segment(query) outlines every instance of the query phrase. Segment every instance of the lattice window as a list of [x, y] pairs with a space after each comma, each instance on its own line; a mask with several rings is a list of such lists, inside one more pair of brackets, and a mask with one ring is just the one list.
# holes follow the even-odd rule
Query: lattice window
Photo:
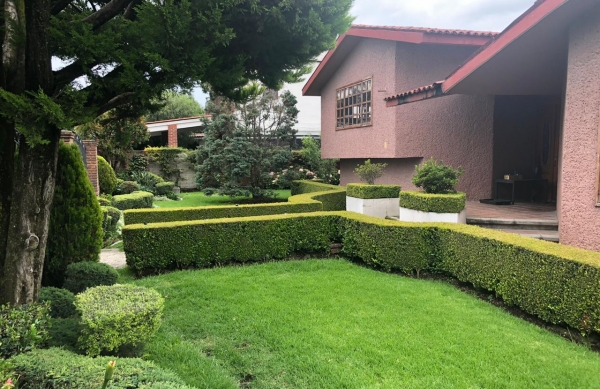
[[344, 129], [356, 127], [370, 126], [372, 123], [372, 80], [368, 79], [350, 85], [337, 90], [337, 114], [336, 129]]

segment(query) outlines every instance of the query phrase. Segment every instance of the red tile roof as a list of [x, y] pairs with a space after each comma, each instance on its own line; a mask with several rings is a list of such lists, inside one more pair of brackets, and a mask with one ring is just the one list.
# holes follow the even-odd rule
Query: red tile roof
[[380, 26], [357, 24], [353, 24], [352, 28], [360, 29], [379, 30], [386, 30], [410, 32], [419, 32], [429, 34], [457, 35], [468, 36], [478, 36], [493, 37], [499, 34], [498, 32], [482, 31], [469, 30], [449, 29], [428, 28], [424, 27], [402, 26]]
[[414, 95], [421, 93], [438, 89], [439, 87], [444, 81], [442, 80], [431, 84], [413, 89], [399, 94], [397, 94], [390, 96], [384, 98], [385, 101], [392, 100], [409, 96]]

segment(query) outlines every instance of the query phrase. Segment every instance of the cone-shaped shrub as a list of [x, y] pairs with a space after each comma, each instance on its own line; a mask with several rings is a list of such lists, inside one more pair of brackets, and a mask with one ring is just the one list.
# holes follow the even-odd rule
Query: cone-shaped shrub
[[55, 195], [51, 215], [44, 267], [44, 285], [62, 287], [65, 270], [70, 263], [85, 261], [97, 261], [103, 240], [103, 216], [93, 188], [88, 178], [81, 155], [76, 145], [67, 145], [61, 144], [59, 151]]
[[102, 193], [109, 194], [113, 194], [118, 184], [118, 180], [115, 173], [113, 169], [107, 161], [102, 157], [98, 155], [98, 175], [100, 191]]

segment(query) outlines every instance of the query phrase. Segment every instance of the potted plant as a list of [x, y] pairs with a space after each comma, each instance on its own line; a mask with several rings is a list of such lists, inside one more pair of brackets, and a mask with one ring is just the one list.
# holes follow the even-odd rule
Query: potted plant
[[372, 216], [383, 218], [398, 218], [398, 196], [401, 189], [399, 185], [375, 185], [375, 180], [381, 177], [387, 164], [381, 163], [372, 163], [367, 159], [364, 164], [357, 167], [354, 172], [367, 184], [347, 184], [346, 210]]
[[413, 178], [413, 184], [423, 190], [418, 192], [405, 191], [400, 194], [400, 205], [399, 212], [401, 221], [416, 222], [433, 222], [466, 223], [466, 214], [465, 210], [466, 200], [465, 193], [457, 192], [454, 188], [463, 172], [462, 168], [456, 169], [438, 162], [431, 158], [423, 164], [415, 167], [416, 172]]

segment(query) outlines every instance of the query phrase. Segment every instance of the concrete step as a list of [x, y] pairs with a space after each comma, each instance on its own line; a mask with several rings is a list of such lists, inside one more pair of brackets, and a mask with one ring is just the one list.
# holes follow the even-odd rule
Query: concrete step
[[540, 230], [527, 230], [511, 229], [501, 230], [508, 233], [513, 233], [532, 238], [547, 241], [558, 243], [559, 241], [559, 235], [558, 231]]
[[546, 231], [558, 231], [558, 221], [554, 220], [547, 220], [539, 219], [541, 220], [525, 219], [509, 219], [487, 218], [467, 218], [467, 224], [481, 226], [479, 227], [504, 230], [523, 230]]

